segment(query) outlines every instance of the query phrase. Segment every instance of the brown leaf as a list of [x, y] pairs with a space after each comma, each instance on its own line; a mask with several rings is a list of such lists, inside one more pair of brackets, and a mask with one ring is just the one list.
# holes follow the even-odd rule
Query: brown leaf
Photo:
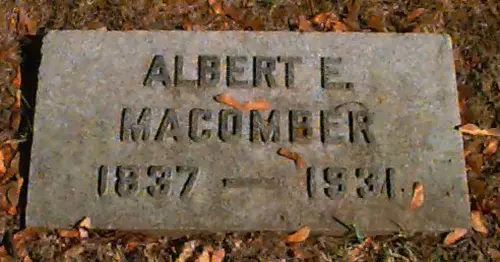
[[225, 249], [221, 248], [217, 250], [212, 254], [210, 262], [222, 262], [225, 256]]
[[[213, 1], [209, 1], [209, 3], [212, 9], [215, 13], [215, 14], [220, 15], [225, 15], [223, 3], [221, 2]], [[213, 4], [210, 4], [211, 3]]]
[[340, 21], [336, 21], [334, 25], [332, 31], [337, 32], [344, 32], [348, 31], [348, 29], [346, 25], [342, 22]]
[[482, 217], [482, 215], [480, 211], [475, 210], [471, 212], [471, 221], [473, 229], [478, 232], [486, 234], [488, 233], [488, 229], [484, 224]]
[[20, 7], [19, 10], [19, 24], [26, 30], [26, 34], [29, 35], [36, 35], [37, 31], [37, 22], [29, 17], [26, 9], [22, 7]]
[[351, 30], [352, 31], [359, 31], [360, 29], [359, 22], [358, 18], [361, 5], [361, 1], [359, 0], [351, 0], [349, 4], [348, 5], [348, 12], [347, 17], [345, 21], [347, 25]]
[[484, 158], [482, 154], [480, 153], [470, 153], [466, 158], [466, 164], [473, 172], [477, 174], [481, 174], [482, 170], [482, 167], [484, 163]]
[[89, 217], [84, 217], [77, 225], [78, 228], [90, 229], [91, 227], [91, 218]]
[[65, 251], [64, 254], [67, 257], [72, 257], [77, 256], [84, 252], [85, 251], [85, 247], [84, 246], [80, 244], [72, 247]]
[[86, 239], [89, 238], [89, 231], [87, 229], [83, 228], [78, 228], [80, 238], [82, 239]]
[[483, 153], [484, 154], [487, 156], [489, 156], [493, 155], [497, 152], [499, 141], [498, 139], [492, 138], [488, 143], [488, 144], [484, 150]]
[[413, 196], [411, 202], [410, 208], [411, 210], [415, 210], [419, 208], [423, 205], [424, 201], [424, 188], [423, 184], [419, 183], [420, 182], [415, 182], [413, 186]]
[[486, 129], [488, 130], [481, 129], [475, 125], [470, 123], [464, 125], [459, 128], [459, 131], [464, 134], [476, 135], [480, 135], [491, 136], [500, 137], [500, 128], [496, 128]]
[[328, 11], [329, 12], [323, 12], [318, 14], [311, 19], [311, 22], [316, 25], [320, 27], [321, 29], [334, 30], [336, 23], [340, 21], [339, 20], [337, 16], [332, 12]]
[[481, 139], [473, 139], [472, 142], [467, 143], [464, 150], [464, 157], [466, 157], [473, 153], [477, 153], [479, 150], [482, 143]]
[[16, 74], [12, 82], [12, 86], [15, 88], [20, 88], [21, 84], [21, 70], [19, 64], [16, 69]]
[[455, 229], [447, 235], [443, 242], [444, 245], [451, 245], [453, 244], [460, 239], [467, 233], [467, 229], [461, 228], [457, 228]]
[[292, 243], [296, 243], [305, 241], [308, 237], [310, 232], [310, 228], [306, 226], [304, 226], [302, 227], [294, 233], [287, 236], [285, 240], [286, 243], [288, 244]]
[[365, 251], [366, 252], [369, 247], [372, 246], [373, 242], [373, 239], [369, 237], [367, 237], [363, 242], [363, 243], [358, 244], [354, 249], [349, 252], [349, 262], [364, 261], [368, 259], [364, 256], [363, 251]]
[[295, 164], [297, 168], [304, 168], [306, 164], [302, 157], [297, 152], [293, 152], [288, 150], [284, 148], [280, 148], [278, 152], [278, 154], [287, 158], [294, 161]]
[[425, 8], [418, 8], [414, 10], [408, 14], [407, 18], [409, 22], [411, 22], [419, 17], [425, 12]]
[[311, 22], [307, 20], [305, 16], [303, 15], [299, 15], [297, 18], [297, 22], [299, 30], [299, 31], [304, 32], [309, 32], [314, 31], [314, 28], [312, 26]]
[[59, 236], [63, 238], [79, 238], [80, 236], [80, 234], [79, 230], [75, 229], [72, 229], [68, 230], [60, 230], [58, 233]]
[[368, 25], [370, 28], [375, 30], [378, 32], [385, 32], [389, 31], [385, 28], [384, 21], [384, 17], [382, 16], [371, 16], [369, 20]]
[[18, 130], [20, 124], [21, 118], [21, 112], [19, 111], [15, 112], [13, 112], [11, 118], [11, 128], [15, 130]]

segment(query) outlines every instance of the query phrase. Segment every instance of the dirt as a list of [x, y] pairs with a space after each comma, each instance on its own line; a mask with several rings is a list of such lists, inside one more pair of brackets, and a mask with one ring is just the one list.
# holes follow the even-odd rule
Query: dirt
[[480, 218], [464, 236], [448, 245], [443, 242], [447, 234], [413, 235], [403, 231], [391, 236], [366, 237], [354, 228], [344, 237], [310, 236], [304, 242], [285, 244], [285, 234], [267, 232], [210, 234], [162, 237], [114, 231], [103, 231], [78, 227], [68, 232], [20, 229], [18, 201], [24, 179], [23, 148], [29, 143], [30, 127], [28, 119], [33, 105], [27, 103], [30, 90], [22, 88], [29, 79], [17, 73], [37, 69], [24, 67], [19, 72], [19, 66], [30, 49], [48, 30], [57, 29], [121, 30], [251, 30], [336, 31], [446, 33], [453, 38], [460, 107], [463, 124], [472, 123], [483, 129], [500, 127], [500, 3], [496, 0], [438, 0], [404, 1], [392, 0], [286, 1], [280, 0], [240, 1], [196, 0], [88, 0], [76, 1], [66, 0], [12, 1], [0, 0], [0, 16], [5, 17], [0, 24], [0, 150], [4, 163], [0, 167], [0, 234], [2, 241], [0, 248], [0, 261], [219, 261], [223, 260], [278, 261], [301, 260], [324, 261], [419, 261], [423, 260], [480, 261], [498, 261], [500, 257], [500, 153], [495, 147], [499, 137], [464, 135], [464, 151], [466, 158], [472, 210], [479, 212]]

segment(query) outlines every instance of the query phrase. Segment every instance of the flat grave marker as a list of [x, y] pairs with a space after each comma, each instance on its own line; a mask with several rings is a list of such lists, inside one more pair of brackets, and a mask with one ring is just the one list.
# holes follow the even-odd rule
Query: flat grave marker
[[[375, 234], [397, 231], [442, 231], [469, 225], [469, 206], [461, 137], [455, 127], [460, 124], [451, 43], [450, 38], [440, 35], [350, 33], [346, 34], [277, 32], [144, 32], [52, 31], [44, 39], [38, 86], [26, 216], [27, 226], [55, 228], [68, 227], [86, 215], [91, 217], [93, 225], [102, 229], [201, 231], [294, 230], [303, 225], [310, 226], [313, 231], [340, 234], [347, 230], [342, 224], [355, 225], [364, 233]], [[409, 208], [415, 183], [424, 185], [424, 204], [416, 210]], [[300, 155], [301, 161], [294, 162], [277, 153], [280, 149]], [[251, 110], [256, 101], [271, 105], [260, 110]], [[221, 94], [236, 104], [218, 102]]]

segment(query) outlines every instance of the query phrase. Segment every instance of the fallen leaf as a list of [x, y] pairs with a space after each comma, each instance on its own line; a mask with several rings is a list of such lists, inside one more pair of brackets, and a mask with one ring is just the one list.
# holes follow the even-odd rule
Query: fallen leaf
[[288, 150], [284, 148], [280, 148], [278, 152], [278, 154], [287, 158], [294, 161], [296, 167], [300, 168], [304, 168], [306, 164], [302, 157], [296, 152], [293, 152]]
[[420, 182], [415, 182], [413, 186], [413, 196], [411, 202], [410, 208], [411, 210], [415, 210], [419, 208], [423, 205], [424, 201], [424, 188], [423, 184], [419, 183]]
[[13, 112], [11, 118], [11, 128], [15, 130], [18, 130], [21, 120], [21, 112], [17, 111], [18, 112]]
[[87, 229], [83, 228], [78, 228], [80, 238], [82, 239], [86, 239], [89, 238], [89, 233]]
[[359, 31], [360, 29], [359, 22], [358, 18], [361, 5], [361, 1], [359, 0], [351, 0], [349, 4], [348, 5], [348, 12], [347, 17], [345, 21], [347, 25], [351, 30], [352, 31]]
[[310, 21], [308, 21], [304, 15], [299, 15], [297, 18], [297, 22], [299, 30], [299, 31], [304, 32], [309, 32], [314, 31], [314, 30]]
[[500, 128], [494, 128], [483, 130], [485, 129], [481, 129], [475, 125], [470, 123], [464, 125], [459, 128], [459, 131], [464, 134], [477, 135], [491, 136], [500, 137]]
[[482, 143], [481, 139], [473, 139], [472, 142], [467, 143], [464, 150], [464, 157], [466, 157], [473, 153], [477, 153]]
[[303, 226], [294, 233], [287, 236], [285, 240], [286, 243], [288, 244], [292, 243], [296, 243], [305, 241], [308, 237], [310, 232], [310, 228], [306, 226]]
[[65, 251], [64, 254], [67, 257], [72, 257], [77, 256], [84, 252], [85, 251], [85, 247], [82, 245], [77, 245], [75, 246], [74, 246]]
[[23, 260], [23, 262], [33, 262], [33, 261], [29, 256], [25, 256]]
[[368, 237], [363, 241], [363, 243], [358, 244], [356, 247], [349, 252], [349, 262], [362, 261], [366, 260], [366, 257], [362, 255], [364, 254], [362, 252], [367, 250], [373, 243], [373, 242], [372, 238]]
[[332, 31], [337, 32], [344, 32], [348, 31], [348, 28], [347, 27], [343, 22], [339, 21], [335, 23], [333, 27]]
[[484, 163], [484, 158], [482, 154], [480, 153], [470, 153], [466, 158], [466, 164], [473, 172], [477, 174], [481, 174], [482, 170], [482, 167]]
[[20, 88], [21, 84], [21, 70], [19, 65], [18, 65], [16, 70], [16, 74], [12, 82], [12, 86], [16, 88]]
[[483, 151], [483, 154], [487, 155], [485, 156], [490, 156], [495, 154], [497, 152], [498, 148], [499, 140], [494, 138], [489, 141], [487, 146], [486, 147]]
[[487, 228], [484, 224], [482, 217], [481, 212], [477, 210], [475, 210], [471, 212], [471, 221], [473, 229], [478, 232], [486, 234], [488, 233], [488, 229]]
[[21, 106], [21, 90], [16, 90], [16, 93], [15, 98], [16, 96], [15, 102], [12, 107], [12, 111], [14, 112], [18, 112], [20, 110]]
[[337, 16], [333, 12], [327, 11], [329, 12], [323, 12], [318, 14], [311, 19], [312, 23], [318, 26], [322, 29], [333, 30], [336, 24], [339, 20]]
[[90, 229], [91, 227], [91, 218], [89, 217], [84, 217], [77, 225], [78, 228]]
[[492, 247], [490, 247], [487, 252], [490, 257], [495, 261], [500, 260], [500, 251]]
[[240, 102], [234, 98], [228, 93], [223, 93], [216, 96], [215, 95], [215, 100], [220, 103], [230, 106], [238, 110], [242, 110], [243, 108]]
[[59, 236], [65, 238], [78, 238], [80, 237], [80, 233], [79, 230], [75, 229], [72, 229], [68, 230], [60, 230], [58, 233]]
[[37, 31], [37, 22], [29, 17], [28, 13], [26, 9], [22, 7], [20, 7], [19, 10], [19, 24], [25, 28], [27, 36], [28, 35], [36, 35]]
[[418, 18], [419, 17], [425, 12], [425, 8], [418, 8], [414, 10], [408, 14], [407, 18], [409, 22], [411, 22]]
[[460, 239], [467, 233], [467, 229], [461, 228], [456, 228], [446, 236], [443, 242], [444, 245], [451, 245], [453, 244]]
[[213, 1], [209, 1], [209, 3], [212, 9], [215, 13], [215, 14], [220, 15], [225, 15], [223, 3], [221, 2]]
[[267, 100], [263, 99], [255, 99], [257, 100], [252, 100], [241, 104], [241, 106], [244, 110], [248, 111], [253, 110], [267, 110], [271, 108], [271, 105]]
[[6, 170], [7, 170], [4, 163], [4, 155], [2, 150], [0, 150], [0, 175], [1, 175], [5, 174]]
[[205, 249], [201, 254], [196, 261], [199, 262], [210, 262], [210, 255], [209, 251]]
[[372, 29], [376, 30], [378, 32], [387, 32], [387, 28], [386, 30], [384, 23], [384, 19], [383, 16], [371, 16], [368, 22], [368, 26]]
[[210, 262], [222, 262], [225, 256], [225, 249], [221, 248], [217, 250], [212, 254]]
[[184, 244], [184, 245], [181, 253], [177, 259], [174, 261], [179, 262], [184, 262], [193, 256], [193, 252], [198, 244], [199, 243], [195, 240], [193, 240], [185, 243]]

